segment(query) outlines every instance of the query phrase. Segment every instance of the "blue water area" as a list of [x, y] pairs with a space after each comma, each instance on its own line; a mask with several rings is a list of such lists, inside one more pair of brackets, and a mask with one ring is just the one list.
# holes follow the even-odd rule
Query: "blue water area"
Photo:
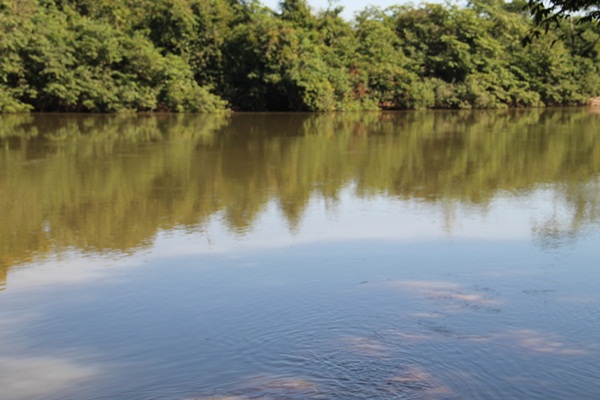
[[565, 251], [547, 251], [524, 241], [491, 241], [450, 239], [422, 242], [392, 241], [355, 241], [301, 244], [279, 248], [153, 259], [95, 282], [23, 292], [4, 300], [2, 318], [13, 308], [36, 313], [17, 330], [3, 335], [2, 357], [7, 360], [20, 354], [67, 361], [74, 367], [90, 371], [90, 376], [53, 394], [43, 395], [47, 399], [90, 399], [273, 398], [284, 399], [319, 398], [351, 399], [368, 398], [594, 398], [599, 391], [600, 318], [594, 259], [596, 238], [592, 237]]

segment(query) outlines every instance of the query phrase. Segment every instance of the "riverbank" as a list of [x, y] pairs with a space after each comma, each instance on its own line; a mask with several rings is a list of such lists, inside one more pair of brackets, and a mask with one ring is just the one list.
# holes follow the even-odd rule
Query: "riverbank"
[[556, 27], [532, 41], [526, 48], [520, 43], [534, 25], [523, 13], [521, 6], [500, 1], [493, 4], [473, 2], [466, 6], [430, 4], [382, 9], [368, 8], [350, 22], [341, 18], [341, 6], [316, 13], [302, 0], [284, 0], [279, 10], [271, 10], [256, 2], [203, 1], [141, 0], [134, 4], [120, 0], [107, 2], [69, 1], [5, 0], [0, 10], [0, 112], [49, 111], [88, 112], [169, 111], [177, 112], [262, 111], [348, 111], [390, 109], [490, 109], [515, 107], [562, 106], [585, 105], [588, 99], [600, 93], [600, 64], [595, 51], [586, 51], [600, 37], [593, 27], [579, 24], [580, 34], [572, 38]]

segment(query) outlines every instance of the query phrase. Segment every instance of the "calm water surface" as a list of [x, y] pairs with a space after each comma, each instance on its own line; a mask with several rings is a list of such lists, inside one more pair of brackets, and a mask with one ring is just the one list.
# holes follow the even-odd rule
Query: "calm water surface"
[[162, 399], [598, 399], [600, 384], [600, 114], [578, 109], [489, 112], [449, 112], [317, 115], [260, 114], [213, 116], [181, 115], [124, 116], [26, 115], [0, 117], [0, 396], [3, 400]]

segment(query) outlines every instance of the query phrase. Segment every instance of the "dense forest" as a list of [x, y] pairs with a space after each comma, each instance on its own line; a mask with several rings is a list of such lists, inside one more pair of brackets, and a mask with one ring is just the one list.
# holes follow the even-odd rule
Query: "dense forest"
[[[367, 8], [349, 22], [339, 16], [343, 8], [333, 6], [317, 12], [309, 8], [305, 0], [283, 0], [278, 10], [271, 10], [255, 0], [0, 0], [0, 112], [49, 111], [96, 112], [147, 111], [178, 111], [207, 112], [231, 110], [256, 111], [313, 111], [448, 108], [452, 109], [518, 107], [583, 104], [591, 97], [600, 95], [600, 29], [597, 22], [567, 23], [553, 26], [543, 35], [530, 35], [535, 26], [522, 0], [506, 3], [501, 0], [473, 0], [465, 6], [446, 4], [399, 5], [388, 9]], [[523, 46], [523, 38], [531, 39]]]

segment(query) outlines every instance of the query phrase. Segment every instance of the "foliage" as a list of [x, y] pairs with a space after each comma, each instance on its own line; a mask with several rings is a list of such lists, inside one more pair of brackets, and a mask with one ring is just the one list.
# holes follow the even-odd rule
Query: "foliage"
[[[49, 1], [37, 3], [32, 0], [13, 2], [13, 7], [3, 9], [1, 26], [5, 33], [0, 40], [0, 52], [3, 57], [0, 67], [0, 108], [4, 111], [20, 111], [26, 105], [40, 111], [95, 111], [100, 112], [167, 109], [177, 111], [213, 111], [224, 108], [225, 103], [196, 82], [189, 64], [180, 57], [173, 54], [162, 55], [147, 37], [137, 33], [127, 34], [104, 22], [100, 19], [91, 19], [77, 12], [67, 4], [57, 4]], [[29, 17], [23, 21], [20, 8], [28, 4]]]
[[534, 25], [530, 33], [524, 40], [525, 44], [531, 42], [532, 38], [540, 36], [542, 30], [547, 34], [550, 29], [559, 27], [566, 22], [573, 31], [574, 25], [586, 25], [590, 23], [597, 24], [600, 20], [600, 5], [597, 0], [549, 0], [545, 1], [537, 0], [527, 0], [526, 7], [531, 14], [533, 19]]
[[185, 111], [208, 112], [231, 109], [257, 111], [339, 111], [388, 109], [459, 108], [494, 108], [584, 104], [588, 98], [600, 95], [600, 28], [589, 20], [590, 14], [572, 18], [577, 24], [549, 26], [547, 34], [530, 38], [530, 45], [524, 49], [519, 41], [537, 26], [523, 11], [524, 0], [506, 3], [502, 0], [473, 0], [466, 6], [431, 4], [396, 6], [385, 10], [369, 7], [349, 23], [340, 17], [341, 6], [315, 12], [304, 0], [283, 0], [276, 12], [253, 0], [0, 0], [0, 112], [49, 111], [115, 112], [128, 111]]

